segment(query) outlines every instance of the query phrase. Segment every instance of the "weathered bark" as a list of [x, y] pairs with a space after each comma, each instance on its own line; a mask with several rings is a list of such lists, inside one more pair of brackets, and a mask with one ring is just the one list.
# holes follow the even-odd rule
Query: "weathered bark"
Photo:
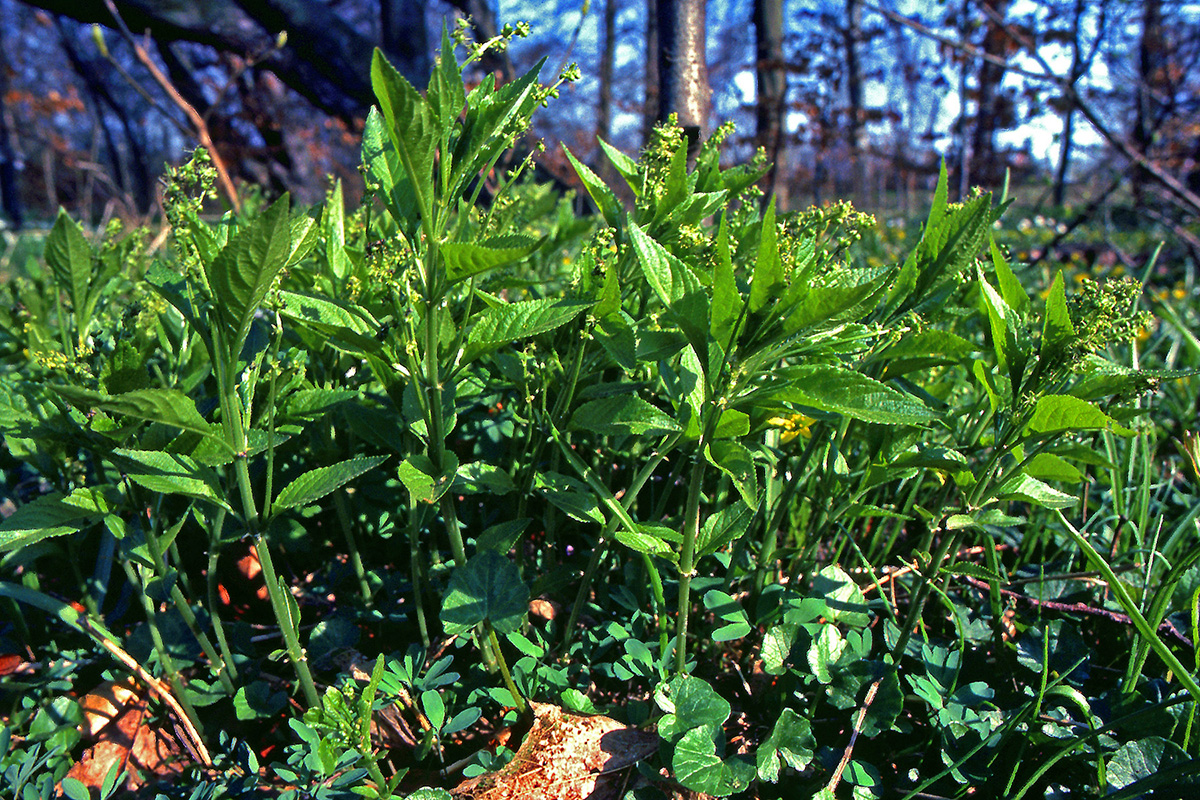
[[845, 24], [843, 30], [848, 110], [847, 129], [847, 144], [850, 152], [854, 199], [860, 203], [865, 202], [865, 152], [866, 148], [865, 111], [863, 101], [863, 79], [859, 48], [862, 38], [862, 7], [859, 0], [845, 0]]
[[658, 118], [659, 104], [659, 53], [658, 0], [646, 0], [646, 24], [644, 61], [645, 65], [643, 123], [642, 137], [644, 144], [649, 142], [651, 132]]
[[[601, 42], [599, 72], [599, 91], [596, 128], [597, 136], [606, 141], [611, 141], [614, 69], [616, 45], [616, 0], [604, 0], [603, 27]], [[596, 161], [600, 176], [606, 180], [611, 178], [612, 169], [609, 160], [601, 154], [597, 147]]]
[[689, 140], [691, 149], [695, 147], [707, 123], [712, 94], [707, 75], [706, 46], [705, 0], [658, 0], [659, 60], [659, 119], [663, 120], [674, 113]]
[[[786, 91], [786, 74], [783, 53], [783, 0], [755, 0], [753, 13], [755, 29], [756, 59], [756, 145], [764, 149], [770, 166], [764, 180], [764, 201], [787, 188], [779, 184], [778, 175], [783, 146], [783, 126]], [[780, 206], [786, 207], [786, 196], [776, 199]]]
[[[1167, 57], [1167, 51], [1161, 0], [1144, 0], [1142, 7], [1142, 26], [1138, 56], [1138, 83], [1135, 94], [1135, 117], [1131, 138], [1133, 147], [1144, 156], [1148, 156], [1155, 132], [1160, 122], [1161, 99], [1158, 92], [1164, 82]], [[1146, 185], [1151, 179], [1144, 166], [1136, 165], [1130, 177], [1135, 201], [1141, 202]]]
[[998, 163], [995, 144], [996, 134], [1003, 122], [1003, 108], [1004, 98], [1000, 89], [1006, 68], [993, 59], [1004, 59], [1008, 48], [1008, 35], [1003, 24], [1009, 5], [1009, 0], [984, 0], [984, 5], [995, 13], [987, 18], [982, 48], [985, 54], [993, 58], [981, 61], [977, 78], [976, 97], [976, 114], [971, 141], [971, 181], [988, 189], [996, 188], [1003, 178], [1002, 165]]
[[[317, 0], [207, 0], [201, 3], [184, 0], [119, 0], [117, 8], [133, 32], [147, 31], [161, 44], [182, 40], [199, 43], [242, 56], [271, 53], [259, 63], [323, 111], [349, 121], [363, 116], [374, 100], [368, 75], [374, 43], [340, 18], [331, 7]], [[84, 22], [111, 25], [113, 21], [102, 0], [23, 0], [26, 4]], [[404, 60], [402, 54], [391, 52], [389, 56], [398, 69], [422, 86], [426, 83], [417, 66]], [[286, 46], [275, 52], [270, 52], [281, 30], [289, 33]]]
[[[1074, 143], [1074, 120], [1077, 104], [1074, 88], [1085, 73], [1088, 65], [1081, 39], [1080, 23], [1087, 8], [1087, 0], [1075, 0], [1070, 26], [1071, 49], [1072, 57], [1068, 80], [1072, 91], [1064, 92], [1063, 126], [1060, 138], [1060, 151], [1055, 173], [1052, 196], [1055, 206], [1061, 206], [1065, 203], [1066, 185]], [[1099, 28], [1103, 31], [1103, 22]]]

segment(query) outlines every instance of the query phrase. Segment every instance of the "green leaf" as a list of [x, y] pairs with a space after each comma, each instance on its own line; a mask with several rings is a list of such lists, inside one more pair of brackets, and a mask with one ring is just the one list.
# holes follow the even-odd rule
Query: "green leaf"
[[440, 731], [445, 720], [445, 705], [439, 692], [435, 690], [427, 690], [421, 694], [421, 705], [432, 727], [436, 731]]
[[443, 25], [441, 44], [430, 78], [426, 98], [438, 127], [438, 134], [444, 138], [449, 136], [464, 109], [466, 99], [461, 70], [456, 57], [455, 49], [445, 25]]
[[1084, 476], [1080, 470], [1058, 455], [1044, 452], [1036, 455], [1026, 463], [1025, 470], [1027, 474], [1044, 481], [1057, 481], [1065, 483], [1077, 483], [1083, 480]]
[[599, 145], [611, 163], [627, 182], [635, 195], [639, 197], [643, 187], [640, 180], [637, 162], [602, 139], [597, 138]]
[[830, 684], [833, 679], [833, 668], [841, 658], [847, 647], [847, 643], [836, 626], [831, 624], [823, 624], [818, 633], [813, 639], [807, 654], [807, 660], [812, 673], [820, 684]]
[[816, 743], [809, 721], [790, 708], [785, 707], [776, 721], [771, 733], [760, 745], [756, 753], [758, 778], [762, 780], [777, 784], [782, 763], [797, 771], [805, 769], [815, 756]]
[[868, 422], [888, 424], [916, 424], [934, 419], [934, 413], [916, 398], [852, 370], [833, 365], [815, 364], [796, 367], [787, 371], [786, 376], [790, 386], [781, 392], [780, 398], [798, 404], [835, 412]]
[[1053, 280], [1046, 299], [1045, 315], [1039, 353], [1040, 360], [1048, 366], [1053, 366], [1061, 360], [1067, 348], [1075, 338], [1076, 334], [1067, 306], [1063, 275], [1061, 269]]
[[833, 564], [821, 569], [814, 579], [810, 596], [822, 598], [828, 607], [828, 618], [833, 621], [843, 623], [855, 627], [865, 627], [870, 621], [867, 602], [862, 592], [854, 581], [840, 566]]
[[453, 572], [444, 600], [440, 616], [447, 635], [455, 636], [468, 632], [486, 620], [498, 633], [509, 633], [519, 629], [528, 612], [528, 589], [521, 579], [519, 570], [510, 560], [493, 550], [485, 550], [475, 555], [467, 563]]
[[273, 716], [283, 709], [287, 703], [287, 695], [281, 691], [272, 691], [270, 684], [260, 679], [238, 689], [234, 699], [235, 713], [238, 720], [245, 721]]
[[1049, 508], [1066, 508], [1078, 503], [1078, 498], [1055, 489], [1041, 481], [1023, 473], [1005, 482], [996, 491], [995, 497], [1005, 500], [1018, 500]]
[[994, 354], [999, 368], [1011, 376], [1014, 392], [1018, 391], [1025, 361], [1025, 354], [1021, 352], [1017, 329], [1018, 322], [1016, 314], [988, 282], [980, 269], [977, 277], [981, 298], [988, 316]]
[[567, 430], [585, 430], [600, 434], [617, 436], [654, 434], [659, 435], [678, 432], [682, 430], [678, 423], [664, 412], [632, 392], [586, 402], [573, 413]]
[[486, 493], [501, 495], [516, 490], [516, 485], [509, 474], [500, 467], [482, 462], [471, 462], [458, 467], [453, 484], [453, 489], [456, 493], [467, 494], [475, 494]]
[[182, 455], [146, 450], [118, 449], [113, 452], [113, 460], [130, 479], [149, 490], [166, 494], [178, 494], [206, 501], [232, 512], [232, 507], [225, 501], [225, 491], [215, 472]]
[[591, 198], [609, 226], [614, 228], [618, 226], [622, 209], [621, 205], [613, 191], [588, 167], [577, 159], [564, 144], [562, 148]]
[[778, 249], [775, 203], [773, 196], [762, 220], [759, 249], [751, 283], [749, 301], [749, 312], [758, 313], [766, 304], [779, 295], [783, 286], [783, 268]]
[[759, 504], [759, 493], [757, 472], [752, 455], [746, 447], [733, 440], [718, 440], [711, 443], [705, 450], [705, 454], [710, 462], [730, 477], [746, 505], [752, 509], [757, 509]]
[[[61, 207], [56, 220], [45, 242], [44, 257], [53, 274], [59, 290], [67, 294], [77, 316], [83, 313], [93, 272], [93, 251], [81, 228]], [[86, 325], [87, 320], [77, 319], [77, 326], [81, 332]]]
[[747, 613], [735, 599], [726, 593], [715, 589], [707, 592], [704, 596], [703, 600], [705, 608], [714, 614], [715, 618], [722, 624], [712, 634], [713, 640], [719, 642], [736, 640], [744, 637], [752, 630]]
[[[390, 63], [377, 47], [372, 57], [371, 76], [372, 86], [379, 104], [390, 140], [408, 179], [421, 220], [398, 220], [403, 227], [415, 230], [418, 222], [425, 227], [427, 235], [431, 233], [432, 219], [433, 184], [432, 175], [436, 142], [435, 123], [429, 106], [417, 91]], [[384, 185], [385, 192], [392, 188]]]
[[272, 513], [277, 513], [282, 510], [309, 505], [387, 460], [387, 456], [369, 456], [349, 459], [332, 465], [316, 468], [298, 476], [279, 492], [272, 507]]
[[861, 316], [860, 312], [867, 306], [873, 306], [888, 284], [888, 279], [896, 273], [893, 267], [840, 269], [813, 281], [800, 297], [796, 308], [788, 315], [786, 325], [788, 331], [798, 331], [817, 324], [828, 323]]
[[669, 683], [660, 684], [655, 690], [654, 696], [657, 704], [666, 713], [659, 721], [658, 730], [661, 737], [668, 742], [677, 742], [687, 731], [698, 728], [706, 729], [719, 728], [729, 716], [731, 709], [729, 702], [722, 697], [704, 680], [690, 675], [675, 676]]
[[736, 324], [742, 310], [743, 300], [736, 284], [730, 249], [727, 215], [722, 215], [716, 242], [716, 263], [713, 269], [710, 333], [714, 341], [722, 348], [729, 345]]
[[49, 387], [78, 407], [87, 410], [98, 409], [111, 414], [119, 414], [146, 421], [155, 422], [217, 438], [225, 442], [220, 428], [209, 423], [200, 415], [193, 400], [185, 394], [175, 389], [141, 389], [114, 395], [109, 395], [75, 386], [63, 385]]
[[446, 451], [445, 456], [447, 462], [442, 471], [438, 471], [429, 457], [420, 453], [409, 456], [398, 466], [398, 476], [410, 493], [414, 501], [434, 504], [450, 489], [454, 482], [458, 467], [458, 459], [452, 452]]
[[[89, 503], [68, 502], [68, 498], [55, 492], [37, 498], [18, 507], [15, 512], [0, 522], [0, 552], [6, 552], [35, 543], [44, 539], [75, 533], [80, 530], [94, 518], [108, 513], [107, 503], [100, 499], [96, 499], [92, 508], [88, 507]], [[86, 495], [91, 498], [96, 489], [76, 489], [71, 496]]]
[[494, 347], [553, 330], [565, 324], [593, 305], [593, 302], [567, 299], [543, 298], [517, 302], [490, 308], [483, 312], [469, 333], [467, 339], [469, 343], [486, 347]]
[[378, 185], [389, 212], [405, 236], [411, 241], [415, 240], [417, 231], [421, 223], [421, 212], [417, 202], [417, 195], [386, 130], [387, 123], [377, 109], [372, 108], [368, 114], [363, 134], [362, 161], [372, 182]]
[[291, 256], [293, 247], [289, 217], [289, 196], [285, 194], [252, 222], [250, 226], [235, 233], [206, 268], [207, 279], [214, 296], [217, 317], [224, 325], [230, 338], [227, 343], [236, 355], [245, 339], [254, 315], [272, 284]]
[[624, 526], [617, 526], [613, 531], [613, 536], [622, 544], [637, 552], [644, 553], [648, 555], [661, 557], [674, 562], [678, 560], [674, 550], [668, 542], [670, 538], [679, 539], [678, 533], [663, 526], [651, 525], [641, 525], [632, 530]]
[[503, 554], [508, 552], [514, 545], [533, 519], [526, 517], [518, 519], [502, 522], [491, 525], [479, 534], [475, 545], [478, 552], [487, 549], [495, 550]]
[[533, 488], [541, 493], [555, 506], [572, 518], [582, 522], [593, 521], [604, 525], [605, 520], [596, 497], [585, 483], [569, 476], [550, 471], [536, 473]]
[[1085, 400], [1068, 395], [1044, 395], [1038, 398], [1028, 428], [1029, 432], [1036, 434], [1054, 434], [1066, 431], [1108, 430], [1125, 435], [1132, 435], [1133, 432], [1123, 427], [1093, 404]]
[[724, 797], [741, 791], [748, 787], [755, 774], [754, 766], [746, 760], [738, 757], [723, 760], [716, 755], [716, 745], [713, 738], [715, 732], [710, 728], [696, 728], [687, 732], [676, 745], [672, 761], [672, 767], [676, 779], [688, 789], [718, 797]]
[[695, 549], [698, 557], [713, 553], [744, 535], [754, 515], [750, 508], [740, 503], [729, 503], [715, 513], [706, 516], [696, 540]]
[[1017, 313], [1019, 319], [1024, 316], [1030, 304], [1029, 297], [1025, 289], [1014, 274], [1006, 259], [993, 239], [989, 241], [989, 250], [1001, 296], [1006, 304]]
[[644, 275], [659, 299], [668, 310], [672, 319], [680, 328], [697, 353], [708, 353], [707, 342], [709, 322], [709, 300], [704, 288], [691, 268], [674, 256], [631, 221], [629, 225], [630, 236]]
[[521, 234], [513, 234], [505, 236], [492, 238], [482, 242], [449, 242], [441, 246], [441, 253], [446, 265], [447, 280], [451, 283], [458, 282], [495, 268], [509, 264], [524, 258], [537, 250], [544, 240]]

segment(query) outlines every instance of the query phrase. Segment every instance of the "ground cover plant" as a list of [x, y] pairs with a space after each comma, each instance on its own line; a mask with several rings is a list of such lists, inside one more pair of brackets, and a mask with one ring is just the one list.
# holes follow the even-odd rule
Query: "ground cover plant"
[[[874, 221], [842, 204], [782, 216], [753, 189], [762, 165], [720, 166], [722, 130], [695, 144], [667, 123], [637, 159], [605, 146], [621, 191], [572, 159], [594, 213], [535, 180], [511, 149], [569, 72], [544, 85], [538, 69], [506, 85], [465, 85], [461, 65], [506, 39], [474, 44], [443, 37], [442, 56], [423, 95], [376, 54], [371, 75], [378, 101], [362, 137], [367, 202], [347, 211], [336, 183], [318, 209], [251, 198], [239, 214], [204, 215], [214, 178], [202, 151], [169, 177], [170, 250], [148, 253], [145, 235], [112, 228], [93, 236], [63, 213], [46, 239], [42, 258], [3, 285], [0, 408], [7, 515], [0, 525], [4, 744], [0, 797], [109, 797], [129, 786], [170, 797], [557, 797], [592, 796], [951, 797], [985, 790], [1003, 797], [1177, 796], [1196, 779], [1198, 532], [1194, 306], [1157, 298], [1162, 324], [1141, 310], [1140, 282], [1053, 279], [1042, 289], [994, 238], [1005, 202], [984, 192], [950, 204], [944, 175], [925, 222], [905, 252], [862, 253]], [[555, 775], [539, 752], [565, 759], [564, 739], [601, 760]]]

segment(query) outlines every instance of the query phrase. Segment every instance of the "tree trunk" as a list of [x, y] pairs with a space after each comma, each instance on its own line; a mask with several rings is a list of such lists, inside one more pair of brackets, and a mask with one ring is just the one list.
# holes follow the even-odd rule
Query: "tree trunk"
[[651, 132], [658, 118], [659, 108], [659, 54], [660, 40], [658, 24], [658, 0], [646, 0], [646, 15], [644, 97], [642, 139], [644, 144], [649, 142]]
[[[977, 111], [972, 134], [971, 178], [974, 183], [989, 189], [997, 187], [1002, 180], [1003, 170], [997, 160], [995, 141], [997, 130], [1001, 127], [1003, 95], [999, 89], [1006, 69], [993, 60], [983, 60], [979, 66], [977, 92]], [[984, 53], [997, 59], [1006, 58], [1008, 36], [1002, 23], [1007, 13], [1009, 0], [983, 0], [985, 6], [991, 9], [995, 16], [989, 16], [985, 24], [985, 31], [982, 49]]]
[[1063, 125], [1060, 141], [1060, 150], [1053, 188], [1053, 204], [1060, 207], [1064, 205], [1067, 179], [1073, 147], [1074, 119], [1076, 108], [1073, 91], [1086, 70], [1086, 66], [1081, 39], [1080, 23], [1087, 6], [1086, 0], [1076, 0], [1073, 8], [1070, 31], [1072, 59], [1068, 79], [1070, 83], [1064, 98]]
[[675, 114], [689, 141], [689, 152], [697, 147], [701, 134], [707, 123], [712, 94], [707, 75], [706, 47], [705, 0], [658, 0], [659, 62], [659, 120], [665, 120], [670, 114]]
[[[599, 91], [596, 130], [597, 137], [606, 141], [611, 141], [614, 66], [616, 45], [616, 0], [604, 0], [603, 21], [599, 71]], [[608, 181], [613, 177], [611, 165], [608, 159], [603, 156], [597, 146], [596, 164], [601, 178]]]
[[844, 43], [848, 108], [847, 139], [850, 155], [853, 180], [853, 196], [856, 202], [865, 203], [866, 173], [865, 110], [863, 104], [863, 81], [861, 63], [859, 56], [859, 46], [862, 39], [862, 8], [860, 0], [846, 0], [845, 11]]
[[784, 107], [786, 96], [786, 75], [783, 54], [783, 0], [755, 0], [753, 9], [756, 45], [756, 145], [764, 149], [768, 160], [768, 171], [764, 179], [764, 203], [774, 194], [780, 207], [786, 207], [786, 185], [780, 186], [778, 173], [783, 144]]
[[[1143, 155], [1148, 155], [1159, 123], [1161, 100], [1158, 96], [1158, 90], [1164, 81], [1166, 62], [1166, 45], [1161, 0], [1143, 0], [1142, 30], [1139, 43], [1138, 64], [1139, 79], [1135, 94], [1136, 107], [1134, 125], [1131, 137], [1134, 148]], [[1132, 188], [1136, 204], [1142, 202], [1146, 183], [1152, 179], [1144, 167], [1137, 165], [1132, 172]]]

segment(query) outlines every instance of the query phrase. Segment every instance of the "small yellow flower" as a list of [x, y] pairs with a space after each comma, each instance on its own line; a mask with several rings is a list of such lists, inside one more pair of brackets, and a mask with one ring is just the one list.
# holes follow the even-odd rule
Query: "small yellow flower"
[[817, 420], [803, 414], [795, 413], [787, 416], [777, 416], [769, 419], [768, 424], [774, 427], [782, 429], [780, 440], [781, 444], [786, 444], [799, 436], [807, 439], [812, 437], [811, 426]]

